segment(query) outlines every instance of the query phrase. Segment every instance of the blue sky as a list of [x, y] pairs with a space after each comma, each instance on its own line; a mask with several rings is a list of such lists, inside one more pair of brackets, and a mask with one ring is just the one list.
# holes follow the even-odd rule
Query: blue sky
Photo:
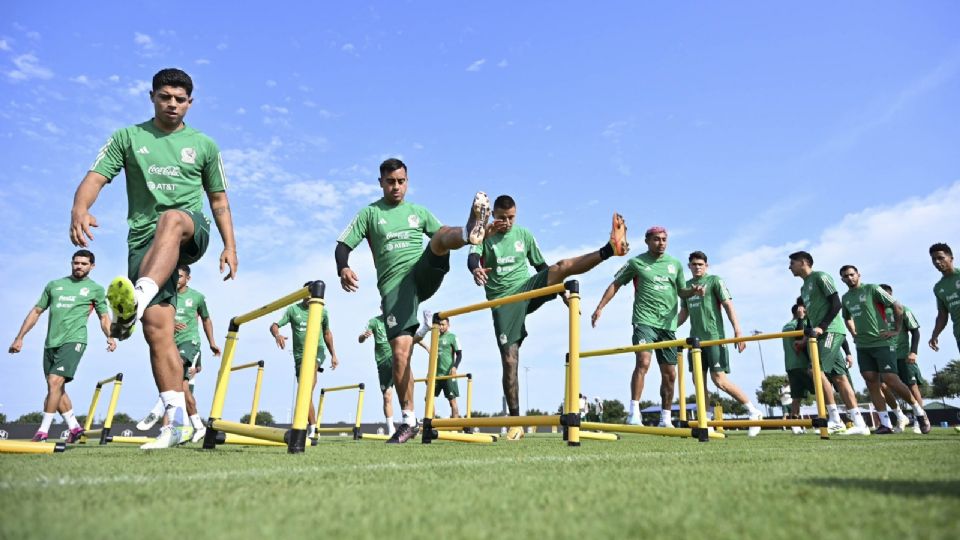
[[[341, 368], [320, 379], [325, 386], [376, 381], [371, 345], [357, 345], [356, 336], [379, 305], [369, 250], [358, 248], [352, 260], [361, 277], [361, 292], [349, 296], [336, 287], [332, 256], [336, 236], [360, 207], [378, 198], [376, 167], [383, 158], [400, 155], [410, 166], [410, 200], [428, 207], [446, 224], [462, 223], [474, 190], [510, 194], [518, 201], [519, 223], [532, 230], [550, 261], [595, 249], [605, 241], [612, 210], [624, 213], [633, 234], [634, 255], [642, 251], [641, 230], [658, 223], [671, 230], [669, 252], [681, 259], [697, 248], [711, 255], [711, 271], [728, 279], [744, 330], [779, 330], [801, 283], [786, 270], [788, 252], [809, 249], [819, 268], [835, 275], [841, 263], [857, 264], [868, 282], [887, 281], [919, 317], [924, 342], [919, 357], [925, 375], [959, 355], [948, 330], [936, 355], [925, 346], [936, 313], [931, 288], [938, 278], [925, 251], [936, 240], [960, 245], [960, 158], [956, 141], [960, 140], [960, 8], [952, 2], [808, 3], [802, 9], [764, 2], [657, 4], [618, 2], [591, 5], [559, 2], [495, 3], [400, 2], [287, 8], [248, 3], [203, 3], [186, 10], [108, 1], [98, 9], [10, 7], [0, 30], [0, 153], [8, 171], [0, 185], [5, 310], [0, 321], [10, 341], [46, 281], [68, 274], [72, 248], [66, 234], [73, 191], [111, 131], [150, 118], [149, 80], [160, 67], [180, 66], [194, 76], [195, 102], [186, 121], [218, 141], [226, 164], [239, 246], [240, 272], [235, 283], [217, 279], [218, 237], [194, 272], [193, 286], [208, 295], [221, 346], [229, 318], [291, 291], [307, 279], [325, 279]], [[138, 336], [108, 355], [91, 322], [91, 343], [71, 392], [79, 410], [86, 407], [95, 381], [121, 370], [127, 377], [119, 409], [137, 417], [156, 399], [144, 345]], [[554, 409], [562, 397], [563, 311], [558, 302], [531, 316], [520, 362], [531, 370], [521, 384], [523, 406]], [[500, 408], [500, 367], [488, 315], [479, 314], [452, 322], [465, 350], [463, 369], [476, 374], [475, 409]], [[23, 353], [0, 361], [0, 411], [13, 418], [41, 407], [43, 325], [29, 334]], [[243, 327], [236, 362], [264, 359], [268, 363], [262, 407], [285, 420], [292, 396], [292, 358], [274, 347], [264, 319]], [[102, 283], [125, 271], [125, 195], [119, 182], [106, 188], [93, 210], [101, 225], [93, 246], [99, 260], [92, 277]], [[585, 360], [584, 391], [589, 395], [627, 400], [631, 356]], [[606, 310], [599, 329], [582, 328], [584, 349], [628, 344], [630, 301], [625, 290]], [[441, 309], [481, 300], [460, 253], [452, 257], [453, 270], [429, 306]], [[585, 322], [620, 262], [608, 261], [582, 280]], [[762, 377], [757, 346], [733, 358], [733, 379], [752, 394]], [[252, 374], [235, 376], [224, 416], [239, 417], [248, 406]], [[202, 415], [208, 410], [217, 364], [208, 353], [198, 392]], [[783, 372], [779, 342], [763, 344], [766, 373]], [[328, 418], [351, 418], [352, 404], [330, 401]], [[651, 372], [643, 398], [655, 399], [659, 375]], [[365, 418], [379, 419], [377, 399], [367, 399]], [[425, 372], [426, 354], [415, 355], [414, 369]]]

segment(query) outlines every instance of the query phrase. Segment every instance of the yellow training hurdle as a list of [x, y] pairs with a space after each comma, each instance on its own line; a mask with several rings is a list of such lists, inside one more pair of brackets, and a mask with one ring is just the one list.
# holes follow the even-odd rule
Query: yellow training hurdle
[[[566, 439], [569, 446], [580, 446], [580, 423], [578, 397], [580, 392], [579, 343], [580, 301], [578, 280], [570, 280], [566, 282], [455, 309], [435, 313], [431, 330], [431, 341], [427, 380], [426, 410], [423, 425], [422, 443], [428, 444], [434, 440], [449, 440], [461, 442], [494, 442], [491, 435], [454, 433], [447, 430], [486, 427], [562, 426], [566, 428]], [[564, 398], [564, 414], [560, 415], [476, 418], [458, 418], [434, 419], [435, 407], [436, 374], [439, 348], [439, 322], [443, 319], [530, 299], [568, 292], [568, 344], [566, 378], [566, 390]]]
[[[84, 425], [84, 432], [78, 443], [85, 444], [89, 439], [98, 438], [101, 445], [107, 444], [111, 440], [110, 436], [110, 432], [114, 415], [122, 386], [123, 373], [118, 373], [114, 376], [97, 382], [95, 389]], [[102, 428], [94, 430], [91, 429], [103, 385], [113, 383], [113, 387], [109, 404]]]
[[[309, 406], [312, 400], [312, 393], [316, 372], [316, 357], [321, 331], [321, 320], [324, 307], [325, 283], [318, 280], [310, 283], [306, 286], [250, 312], [234, 317], [230, 322], [208, 423], [208, 428], [203, 445], [203, 449], [215, 449], [218, 439], [229, 440], [229, 436], [221, 437], [219, 432], [261, 440], [285, 444], [289, 453], [304, 453], [307, 441], [306, 433]], [[301, 366], [292, 426], [290, 430], [239, 423], [222, 420], [223, 409], [230, 377], [240, 326], [294, 303], [308, 299], [308, 316], [303, 359]]]
[[231, 372], [257, 367], [257, 372], [251, 409], [249, 417], [248, 425], [256, 425], [256, 419], [258, 410], [265, 363], [262, 359], [258, 361], [239, 365], [231, 368]]
[[[466, 413], [463, 418], [472, 418], [472, 392], [473, 378], [471, 373], [464, 374], [439, 376], [434, 377], [436, 381], [461, 379], [463, 378], [467, 379], [466, 404]], [[413, 380], [416, 383], [428, 383], [429, 379], [426, 377]], [[450, 428], [444, 431], [455, 429], [456, 428]]]
[[48, 442], [44, 443], [33, 442], [25, 440], [0, 440], [0, 453], [21, 453], [38, 454], [61, 453], [66, 450], [66, 444], [63, 442], [58, 442], [52, 443]]
[[[362, 416], [362, 412], [365, 390], [365, 383], [341, 386], [335, 387], [321, 388], [317, 408], [317, 416], [316, 414], [317, 426], [316, 431], [318, 440], [321, 433], [351, 433], [354, 440], [360, 439], [360, 428]], [[324, 409], [326, 393], [350, 390], [359, 389], [356, 411], [355, 424], [351, 427], [321, 427], [321, 421]]]

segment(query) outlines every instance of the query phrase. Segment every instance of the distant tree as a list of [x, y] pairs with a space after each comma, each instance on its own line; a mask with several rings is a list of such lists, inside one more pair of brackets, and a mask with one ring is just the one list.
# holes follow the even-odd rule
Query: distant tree
[[871, 399], [868, 388], [864, 387], [861, 391], [855, 391], [855, 397], [858, 403], [870, 403]]
[[40, 424], [43, 419], [43, 413], [39, 411], [27, 413], [18, 418], [14, 423], [21, 424]]
[[623, 403], [617, 399], [611, 400], [603, 400], [603, 422], [608, 423], [624, 423], [626, 420], [627, 412]]
[[935, 373], [932, 382], [932, 395], [936, 398], [950, 398], [960, 396], [960, 360], [951, 360], [944, 368]]
[[471, 411], [471, 417], [476, 418], [482, 418], [491, 417], [490, 413], [485, 412], [481, 411]]
[[715, 393], [712, 394], [715, 398], [714, 404], [718, 404], [722, 407], [724, 414], [732, 414], [736, 416], [743, 416], [747, 414], [747, 410], [746, 406], [732, 398], [721, 396]]
[[[274, 424], [274, 418], [269, 411], [259, 411], [257, 414], [256, 425], [270, 425]], [[240, 418], [240, 423], [244, 424], [248, 423], [250, 419], [250, 414], [246, 414]]]
[[761, 383], [761, 388], [756, 391], [756, 395], [758, 403], [772, 407], [781, 407], [780, 389], [784, 386], [788, 384], [788, 379], [786, 375], [768, 375]]
[[113, 423], [120, 424], [124, 424], [135, 423], [138, 422], [127, 414], [122, 412], [115, 412], [113, 419]]
[[78, 422], [81, 426], [85, 425], [85, 420], [86, 422], [87, 415], [83, 414], [85, 415], [77, 415], [76, 418]]
[[4, 413], [0, 413], [0, 424], [4, 424], [7, 423], [7, 418], [5, 414]]
[[525, 415], [528, 416], [548, 416], [548, 413], [535, 408], [534, 409], [530, 409], [526, 411]]

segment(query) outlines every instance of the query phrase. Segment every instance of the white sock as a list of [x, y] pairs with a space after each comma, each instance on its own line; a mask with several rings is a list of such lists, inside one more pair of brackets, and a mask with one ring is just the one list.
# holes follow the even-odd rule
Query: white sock
[[635, 400], [631, 400], [630, 402], [631, 410], [633, 415], [638, 415], [640, 414], [639, 401]]
[[402, 411], [402, 416], [403, 422], [407, 425], [414, 428], [417, 424], [417, 419], [415, 415], [414, 411]]
[[395, 432], [396, 429], [394, 423], [394, 419], [391, 417], [386, 417], [386, 422], [388, 434], [391, 435]]
[[890, 420], [888, 411], [878, 411], [878, 415], [880, 420], [880, 425], [892, 429], [892, 425]]
[[171, 426], [176, 427], [180, 427], [184, 425], [184, 420], [186, 405], [184, 392], [170, 391], [164, 391], [159, 394], [164, 404], [166, 416]]
[[761, 415], [762, 417], [762, 411], [755, 407], [752, 403], [752, 402], [749, 401], [743, 405], [745, 405], [751, 415]]
[[198, 414], [194, 414], [189, 417], [190, 423], [194, 429], [200, 429], [204, 427], [202, 420]]
[[853, 422], [856, 427], [865, 427], [866, 425], [859, 408], [854, 408], [848, 411], [852, 417]]
[[72, 409], [61, 414], [61, 415], [67, 423], [69, 429], [73, 430], [80, 427], [79, 423], [76, 418], [73, 409]]
[[843, 423], [839, 415], [838, 409], [836, 405], [832, 404], [833, 405], [827, 405], [828, 413], [828, 418], [830, 422], [841, 424]]
[[164, 413], [165, 407], [163, 400], [158, 395], [158, 398], [150, 412], [150, 413], [155, 415], [155, 416], [159, 417]]
[[150, 277], [142, 277], [137, 280], [134, 290], [134, 293], [137, 304], [137, 311], [136, 320], [140, 320], [149, 304], [159, 291], [158, 285]]
[[45, 433], [49, 433], [50, 427], [55, 417], [55, 413], [50, 413], [44, 412], [42, 422], [38, 431]]
[[423, 339], [431, 331], [431, 327], [425, 325], [422, 323], [418, 328], [415, 333], [415, 338]]
[[307, 433], [307, 437], [309, 438], [313, 438], [315, 436], [317, 427], [316, 424], [310, 424], [308, 427]]
[[671, 424], [672, 411], [670, 410], [661, 410], [661, 423], [666, 424]]
[[925, 412], [921, 405], [918, 402], [917, 404], [913, 404], [912, 406], [915, 416], [919, 417], [921, 416], [925, 416]]

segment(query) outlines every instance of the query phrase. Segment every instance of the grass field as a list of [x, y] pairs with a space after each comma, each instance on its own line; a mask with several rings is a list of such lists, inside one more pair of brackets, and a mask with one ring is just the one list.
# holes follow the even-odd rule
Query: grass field
[[260, 537], [435, 538], [765, 538], [959, 538], [960, 527], [960, 434], [937, 428], [928, 437], [910, 434], [819, 440], [814, 434], [801, 437], [770, 431], [753, 440], [738, 431], [724, 440], [706, 443], [670, 438], [631, 435], [618, 442], [585, 441], [581, 448], [568, 448], [554, 436], [532, 436], [521, 442], [472, 445], [441, 442], [397, 446], [332, 438], [300, 455], [287, 455], [283, 448], [223, 447], [207, 452], [195, 446], [150, 453], [119, 446], [74, 448], [58, 455], [0, 455], [0, 538], [256, 538]]

